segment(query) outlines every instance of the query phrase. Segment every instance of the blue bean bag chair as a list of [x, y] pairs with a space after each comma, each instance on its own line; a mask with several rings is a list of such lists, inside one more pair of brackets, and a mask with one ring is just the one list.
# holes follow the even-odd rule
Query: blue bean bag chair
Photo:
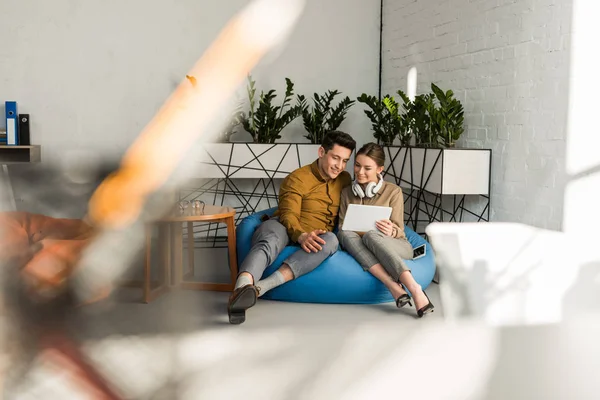
[[[382, 283], [368, 272], [364, 271], [357, 261], [348, 253], [340, 249], [313, 271], [273, 289], [263, 295], [261, 299], [308, 303], [353, 304], [374, 304], [394, 301], [393, 297]], [[414, 261], [410, 260], [406, 261], [415, 279], [424, 289], [428, 287], [433, 279], [435, 271], [435, 263], [433, 251], [429, 243], [411, 229], [405, 226], [405, 233], [413, 248], [426, 243], [426, 255]], [[253, 234], [261, 222], [261, 217], [265, 214], [271, 216], [278, 208], [271, 208], [245, 217], [238, 225], [236, 229], [237, 247], [237, 257], [240, 265], [248, 254], [251, 248], [251, 241]], [[290, 244], [282, 252], [274, 262], [265, 271], [262, 277], [267, 277], [278, 269], [288, 256], [299, 249], [299, 246]]]

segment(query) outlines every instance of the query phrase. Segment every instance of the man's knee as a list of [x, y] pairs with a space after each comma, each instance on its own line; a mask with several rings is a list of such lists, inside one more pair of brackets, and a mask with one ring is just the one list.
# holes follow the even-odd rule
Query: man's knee
[[258, 242], [269, 239], [276, 238], [287, 241], [288, 240], [287, 229], [277, 220], [271, 219], [261, 223], [255, 232], [253, 236], [253, 242]]
[[365, 233], [362, 238], [363, 243], [366, 245], [372, 244], [381, 240], [384, 236], [380, 231], [376, 230], [372, 230]]
[[266, 247], [269, 253], [278, 253], [282, 251], [289, 242], [287, 231], [285, 227], [281, 223], [276, 220], [267, 220], [260, 225], [253, 236], [252, 241], [252, 246]]
[[323, 245], [322, 246], [322, 251], [324, 251], [330, 254], [334, 253], [338, 250], [339, 244], [338, 238], [336, 236], [333, 232], [328, 232], [319, 236], [327, 242]]

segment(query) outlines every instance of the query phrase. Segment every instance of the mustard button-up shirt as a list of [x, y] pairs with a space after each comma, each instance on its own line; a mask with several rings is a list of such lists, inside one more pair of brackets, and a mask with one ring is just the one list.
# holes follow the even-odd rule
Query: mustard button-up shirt
[[335, 179], [326, 179], [321, 174], [316, 160], [312, 164], [299, 168], [286, 177], [281, 185], [279, 195], [279, 207], [274, 215], [279, 217], [280, 222], [285, 226], [292, 241], [297, 242], [298, 238], [302, 233], [320, 229], [327, 231], [333, 231], [338, 217], [342, 189], [350, 185], [352, 180], [350, 174], [346, 171], [341, 172]]

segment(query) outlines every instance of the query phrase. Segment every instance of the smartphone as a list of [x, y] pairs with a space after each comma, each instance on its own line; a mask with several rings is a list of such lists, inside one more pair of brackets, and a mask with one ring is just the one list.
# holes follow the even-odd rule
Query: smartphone
[[413, 253], [413, 260], [416, 259], [423, 257], [426, 253], [426, 245], [424, 244], [414, 248]]

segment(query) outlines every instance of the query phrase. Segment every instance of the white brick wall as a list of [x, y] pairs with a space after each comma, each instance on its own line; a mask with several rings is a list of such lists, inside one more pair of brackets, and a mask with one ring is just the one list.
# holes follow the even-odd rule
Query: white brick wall
[[384, 4], [384, 35], [383, 94], [406, 90], [406, 75], [410, 67], [416, 66], [418, 73], [418, 93], [428, 92], [432, 81], [444, 89], [452, 89], [463, 103], [466, 111], [466, 131], [460, 141], [460, 146], [493, 149], [492, 192], [492, 221], [519, 221], [544, 228], [561, 229], [565, 178], [564, 170], [571, 19], [572, 0], [386, 0]]

